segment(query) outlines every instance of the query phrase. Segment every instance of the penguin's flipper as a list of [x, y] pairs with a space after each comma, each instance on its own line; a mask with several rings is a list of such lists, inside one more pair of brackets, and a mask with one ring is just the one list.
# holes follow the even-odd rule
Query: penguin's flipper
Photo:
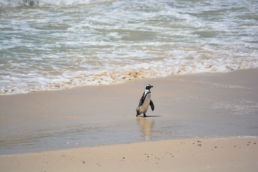
[[151, 99], [150, 104], [152, 111], [154, 111], [154, 105]]
[[139, 102], [139, 105], [137, 106], [141, 106], [144, 102], [144, 98], [145, 100], [144, 92]]

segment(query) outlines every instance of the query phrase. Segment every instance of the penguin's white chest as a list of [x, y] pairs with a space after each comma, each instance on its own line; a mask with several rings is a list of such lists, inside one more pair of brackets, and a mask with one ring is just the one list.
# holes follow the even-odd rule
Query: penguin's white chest
[[150, 103], [151, 97], [151, 93], [147, 94], [145, 99], [141, 107], [140, 108], [140, 112], [142, 113], [146, 113], [148, 109]]

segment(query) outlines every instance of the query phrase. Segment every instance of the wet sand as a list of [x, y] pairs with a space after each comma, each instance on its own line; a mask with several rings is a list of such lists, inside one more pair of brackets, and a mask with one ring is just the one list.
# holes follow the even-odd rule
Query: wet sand
[[77, 171], [75, 172], [85, 171], [104, 172], [119, 171], [140, 171], [144, 172], [161, 171], [199, 171], [242, 172], [242, 171], [255, 172], [258, 170], [258, 166], [257, 162], [258, 158], [258, 138], [215, 138], [211, 139], [195, 138], [192, 139], [180, 139], [163, 141], [135, 143], [129, 144], [103, 146], [72, 149], [55, 151], [50, 151], [38, 153], [32, 153], [16, 155], [0, 155], [0, 171], [25, 172], [54, 172], [59, 171], [66, 172]]
[[[257, 171], [258, 149], [258, 69], [221, 74], [202, 74], [179, 76], [174, 76], [158, 79], [134, 81], [119, 85], [95, 87], [86, 87], [60, 91], [38, 92], [22, 95], [0, 96], [0, 171], [17, 171], [21, 172], [54, 171], [141, 171]], [[135, 117], [135, 109], [144, 87], [147, 83], [151, 83], [155, 86], [152, 90], [155, 112], [148, 111], [148, 118]]]
[[[181, 138], [208, 137], [249, 136], [258, 136], [258, 69], [246, 70], [229, 73], [203, 74], [188, 75], [182, 76], [174, 76], [158, 79], [133, 81], [123, 84], [109, 86], [91, 87], [85, 87], [68, 90], [38, 92], [21, 95], [0, 96], [0, 154], [13, 154], [71, 148], [89, 146], [96, 146], [110, 144], [117, 144], [147, 141], [152, 140], [163, 140]], [[136, 113], [135, 109], [137, 105], [144, 88], [147, 83], [151, 83], [155, 86], [152, 90], [152, 98], [155, 105], [155, 112], [147, 112], [148, 118], [135, 118]]]

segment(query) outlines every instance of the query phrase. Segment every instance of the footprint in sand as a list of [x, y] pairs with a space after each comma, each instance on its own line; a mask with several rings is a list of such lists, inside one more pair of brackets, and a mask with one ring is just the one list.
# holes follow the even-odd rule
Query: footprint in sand
[[145, 153], [144, 155], [145, 155], [147, 159], [148, 157], [148, 159], [154, 154], [149, 154]]

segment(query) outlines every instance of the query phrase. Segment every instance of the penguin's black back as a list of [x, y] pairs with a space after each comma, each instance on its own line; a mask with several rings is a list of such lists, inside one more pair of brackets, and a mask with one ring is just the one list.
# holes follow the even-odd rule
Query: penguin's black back
[[145, 91], [143, 94], [140, 100], [138, 107], [142, 105], [143, 104], [146, 97], [150, 92], [151, 94], [150, 90], [149, 93], [148, 91], [145, 95]]

